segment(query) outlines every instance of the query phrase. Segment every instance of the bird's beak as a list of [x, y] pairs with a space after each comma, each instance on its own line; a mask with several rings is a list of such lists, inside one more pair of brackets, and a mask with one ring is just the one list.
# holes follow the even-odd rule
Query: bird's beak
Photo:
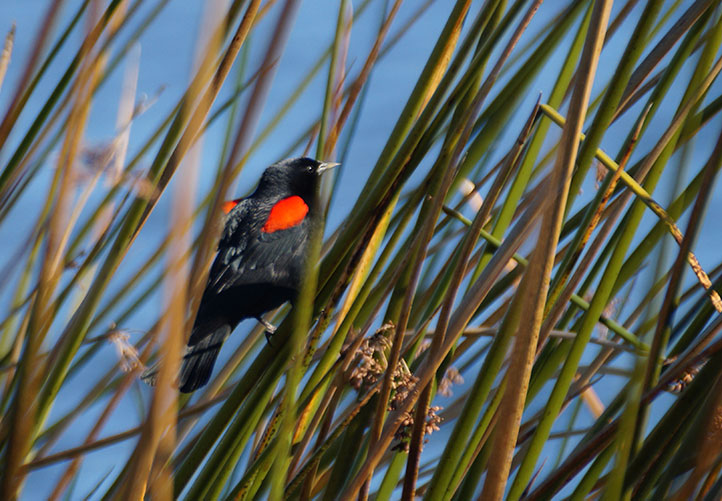
[[340, 163], [332, 162], [323, 162], [318, 166], [316, 171], [318, 175], [325, 171], [333, 168], [339, 165], [340, 165]]

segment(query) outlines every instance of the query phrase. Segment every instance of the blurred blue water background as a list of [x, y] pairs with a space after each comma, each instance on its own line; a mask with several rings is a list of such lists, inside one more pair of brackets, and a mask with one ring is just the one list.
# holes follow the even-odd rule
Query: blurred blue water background
[[[328, 221], [329, 232], [338, 226], [359, 196], [361, 187], [372, 168], [442, 28], [454, 2], [436, 0], [377, 65], [371, 77], [357, 129], [344, 160]], [[174, 107], [192, 75], [194, 54], [208, 3], [195, 0], [171, 0], [139, 40], [140, 66], [137, 95], [159, 96], [151, 108], [132, 123], [128, 158], [133, 155], [166, 113]], [[327, 1], [303, 1], [272, 86], [257, 132], [265, 126], [333, 39], [338, 3]], [[265, 166], [277, 160], [321, 112], [327, 72], [327, 64], [283, 121], [249, 159], [234, 190], [239, 195], [250, 190]], [[45, 0], [6, 0], [0, 3], [0, 36], [16, 22], [17, 32], [12, 62], [0, 95], [0, 110], [4, 113], [49, 2]], [[12, 213], [0, 226], [0, 266], [5, 266], [16, 253], [38, 213], [40, 197], [45, 196], [57, 154], [56, 150]], [[85, 147], [98, 148], [116, 137], [115, 120], [126, 62], [117, 68], [93, 100]], [[508, 150], [540, 93], [548, 96], [570, 40], [568, 36], [520, 101], [518, 109], [506, 126], [503, 142], [495, 144], [485, 160], [492, 165]], [[147, 259], [165, 236], [171, 215], [172, 186], [164, 195], [115, 276], [121, 278], [133, 272]], [[22, 115], [8, 146], [0, 154], [3, 166], [80, 45], [84, 28], [76, 29]], [[130, 439], [86, 456], [74, 492], [81, 498], [107, 474], [113, 479], [136, 443]], [[375, 38], [385, 2], [375, 0], [364, 13], [354, 19], [347, 62], [351, 75], [357, 75]], [[73, 408], [95, 380], [118, 360], [110, 344], [96, 356], [96, 363], [81, 370], [61, 392], [50, 421]], [[198, 197], [208, 192], [219, 158], [226, 123], [220, 119], [205, 135], [199, 168]], [[594, 90], [595, 96], [610, 78], [641, 9], [639, 5], [604, 49]], [[126, 397], [102, 430], [101, 437], [120, 432], [138, 424], [142, 402], [147, 403], [148, 389], [138, 386], [140, 398]], [[695, 249], [703, 266], [717, 265], [722, 238], [716, 218], [708, 217]], [[248, 70], [251, 74], [258, 68], [279, 13], [279, 4], [272, 8], [250, 40]], [[32, 472], [24, 491], [24, 499], [44, 499], [67, 465], [62, 463]], [[152, 296], [123, 327], [135, 338], [156, 321], [164, 304], [161, 293]], [[718, 116], [704, 129], [688, 152], [688, 161], [696, 170], [706, 159], [721, 127]], [[51, 450], [56, 452], [80, 444], [103, 408], [97, 405], [84, 414]], [[639, 105], [611, 127], [601, 145], [607, 152], [616, 153], [641, 109]], [[519, 45], [523, 46], [558, 13], [566, 2], [545, 2]], [[674, 113], [682, 91], [672, 91], [649, 128], [656, 131], [666, 128]], [[0, 311], [6, 311], [18, 274], [11, 273], [0, 288]], [[421, 1], [406, 1], [391, 29], [392, 36], [417, 9]], [[605, 404], [623, 379], [610, 376], [595, 388]], [[678, 186], [672, 186], [670, 176], [663, 178], [655, 197], [665, 204]], [[222, 353], [225, 358], [250, 327], [250, 322], [242, 324]], [[449, 430], [433, 434], [427, 447], [442, 447]], [[82, 1], [67, 0], [63, 8], [63, 19], [68, 19]], [[654, 143], [643, 136], [632, 162], [650, 149]], [[716, 192], [708, 210], [714, 215], [722, 210], [722, 197]], [[145, 0], [136, 21], [156, 6], [156, 0]], [[219, 97], [219, 103], [232, 93], [232, 74]], [[722, 82], [716, 82], [708, 95], [716, 98], [722, 91]], [[695, 60], [691, 57], [680, 79], [690, 76]], [[631, 368], [631, 357], [620, 357], [618, 366]], [[551, 446], [544, 454], [553, 460], [559, 452]], [[144, 168], [151, 162], [154, 150], [140, 162]], [[589, 179], [582, 190], [594, 191], [593, 179]], [[528, 415], [540, 408], [543, 398], [530, 407]], [[126, 39], [136, 24], [124, 30], [120, 39]], [[651, 214], [646, 214], [645, 225], [655, 222]], [[475, 14], [481, 4], [477, 0], [470, 11]], [[558, 137], [558, 131], [551, 132], [549, 144]], [[501, 83], [513, 75], [510, 70], [503, 75]], [[442, 406], [453, 399], [438, 398]], [[613, 18], [623, 2], [616, 2]], [[664, 406], [667, 396], [654, 406]], [[182, 168], [177, 177], [189, 174]], [[246, 95], [239, 101], [243, 110]], [[434, 158], [424, 160], [427, 168]], [[115, 288], [123, 281], [114, 279]], [[291, 155], [301, 154], [303, 146]], [[675, 2], [665, 1], [665, 8]]]

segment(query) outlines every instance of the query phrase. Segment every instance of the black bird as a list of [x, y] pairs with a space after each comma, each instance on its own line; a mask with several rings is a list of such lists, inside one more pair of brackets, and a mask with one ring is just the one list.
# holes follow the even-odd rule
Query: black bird
[[[310, 158], [303, 157], [285, 160], [269, 166], [264, 172], [254, 193], [246, 198], [228, 202], [224, 208], [227, 212], [225, 224], [208, 280], [182, 362], [179, 379], [179, 391], [189, 393], [206, 384], [210, 378], [215, 360], [224, 341], [241, 321], [248, 318], [256, 318], [272, 335], [274, 327], [262, 319], [262, 315], [288, 301], [293, 302], [301, 284], [311, 227], [321, 214], [321, 208], [316, 206], [316, 193], [321, 173], [339, 164], [320, 162]], [[141, 378], [152, 384], [157, 370], [149, 369]]]

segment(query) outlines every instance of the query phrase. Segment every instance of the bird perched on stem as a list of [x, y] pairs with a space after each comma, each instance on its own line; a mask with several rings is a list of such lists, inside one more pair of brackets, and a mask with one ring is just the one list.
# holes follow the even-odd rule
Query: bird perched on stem
[[[179, 390], [184, 393], [192, 392], [209, 381], [216, 358], [224, 341], [241, 321], [248, 318], [255, 318], [266, 328], [267, 336], [275, 331], [275, 327], [262, 318], [263, 314], [280, 306], [287, 301], [293, 302], [301, 284], [312, 225], [322, 216], [322, 207], [317, 207], [316, 196], [321, 173], [339, 164], [302, 157], [285, 160], [269, 166], [264, 172], [255, 191], [249, 197], [228, 202], [223, 206], [227, 214], [216, 257], [211, 267], [207, 283], [183, 358], [179, 378]], [[141, 377], [150, 384], [154, 383], [157, 370], [151, 367]]]

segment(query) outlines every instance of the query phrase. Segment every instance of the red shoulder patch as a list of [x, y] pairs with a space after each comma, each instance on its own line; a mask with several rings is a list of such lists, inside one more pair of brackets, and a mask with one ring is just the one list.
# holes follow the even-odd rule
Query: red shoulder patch
[[233, 200], [227, 201], [222, 204], [222, 211], [227, 215], [230, 211], [234, 209], [237, 204], [243, 199], [239, 198]]
[[264, 233], [271, 233], [276, 231], [290, 228], [302, 222], [309, 210], [309, 208], [301, 197], [297, 196], [291, 196], [279, 201], [273, 206], [267, 219], [262, 229]]

